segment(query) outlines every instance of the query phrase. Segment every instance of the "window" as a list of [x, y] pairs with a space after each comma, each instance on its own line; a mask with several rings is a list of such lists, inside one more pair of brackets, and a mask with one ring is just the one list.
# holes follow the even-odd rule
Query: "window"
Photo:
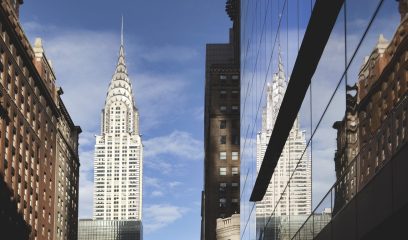
[[232, 135], [232, 144], [237, 145], [238, 145], [240, 140], [238, 135]]
[[232, 106], [232, 111], [235, 112], [239, 110], [239, 107], [237, 106]]
[[239, 79], [239, 75], [233, 75], [232, 78], [234, 80], [238, 80]]
[[220, 144], [226, 144], [226, 135], [221, 135], [220, 138]]
[[238, 187], [238, 183], [236, 182], [232, 182], [231, 185], [233, 187]]
[[239, 91], [235, 90], [234, 89], [231, 93], [231, 97], [234, 98], [238, 98], [239, 96]]
[[220, 198], [219, 203], [220, 201], [220, 207], [226, 207], [226, 199], [224, 198]]
[[225, 112], [227, 109], [227, 107], [225, 106], [220, 106], [220, 110], [221, 112]]
[[226, 160], [227, 159], [226, 152], [220, 152], [220, 160]]
[[226, 120], [220, 120], [220, 129], [225, 129], [226, 127]]
[[227, 95], [227, 94], [226, 90], [220, 90], [220, 98], [225, 99]]
[[220, 80], [226, 80], [227, 78], [227, 76], [225, 75], [221, 75], [219, 76]]
[[224, 193], [225, 193], [227, 185], [226, 183], [220, 183], [219, 191], [222, 196]]
[[238, 160], [239, 156], [238, 152], [232, 152], [232, 160]]
[[221, 176], [225, 176], [227, 173], [227, 169], [225, 167], [221, 167], [223, 168], [220, 168], [220, 174]]
[[237, 175], [238, 173], [238, 167], [232, 167], [232, 175]]

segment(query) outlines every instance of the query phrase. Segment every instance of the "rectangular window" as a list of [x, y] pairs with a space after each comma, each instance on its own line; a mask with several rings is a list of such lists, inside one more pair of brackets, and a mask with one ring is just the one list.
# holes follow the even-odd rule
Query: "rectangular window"
[[220, 144], [226, 144], [226, 135], [221, 135], [220, 138]]
[[227, 184], [225, 183], [220, 183], [219, 191], [222, 196], [226, 191]]
[[225, 90], [220, 90], [220, 97], [221, 99], [225, 99], [227, 96], [227, 91]]
[[226, 127], [226, 120], [220, 120], [220, 129], [225, 129]]
[[220, 174], [221, 176], [225, 176], [227, 173], [227, 169], [225, 167], [221, 167], [223, 168], [220, 168]]
[[239, 91], [235, 90], [234, 89], [231, 93], [231, 97], [234, 98], [238, 98], [239, 96]]
[[221, 75], [219, 76], [220, 80], [226, 80], [227, 78], [227, 76], [225, 75]]
[[220, 160], [226, 160], [227, 159], [226, 152], [220, 152]]
[[239, 107], [237, 106], [232, 106], [232, 108], [231, 108], [233, 112], [237, 112], [239, 109]]
[[232, 167], [232, 175], [238, 175], [238, 167]]
[[220, 106], [220, 110], [221, 112], [225, 112], [227, 109], [227, 107], [225, 106]]
[[219, 200], [220, 204], [220, 207], [226, 207], [226, 199], [224, 198], [220, 198]]
[[232, 152], [232, 158], [230, 159], [234, 160], [238, 160], [239, 159], [239, 155], [238, 152]]
[[237, 145], [239, 145], [240, 141], [239, 136], [237, 135], [232, 135], [232, 144]]
[[238, 183], [236, 182], [232, 182], [231, 185], [233, 187], [238, 187]]
[[232, 78], [234, 80], [238, 80], [239, 79], [239, 75], [233, 75]]

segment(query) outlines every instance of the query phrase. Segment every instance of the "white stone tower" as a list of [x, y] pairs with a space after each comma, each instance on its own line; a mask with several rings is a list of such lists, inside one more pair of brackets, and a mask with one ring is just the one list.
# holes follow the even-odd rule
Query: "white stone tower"
[[[306, 215], [311, 213], [311, 163], [308, 151], [302, 157], [302, 153], [306, 146], [305, 132], [300, 130], [298, 118], [297, 118], [291, 130], [265, 195], [262, 201], [257, 203], [256, 208], [256, 214], [257, 218], [268, 217], [272, 214], [280, 198], [282, 198], [277, 206], [274, 214], [275, 216], [294, 215]], [[274, 74], [272, 84], [268, 83], [266, 105], [263, 110], [262, 117], [262, 129], [257, 135], [257, 173], [262, 163], [264, 156], [286, 89], [287, 84], [279, 48], [279, 59], [278, 72]], [[302, 160], [291, 181], [290, 188], [290, 195], [288, 190], [283, 194], [284, 190], [295, 167], [301, 157]]]
[[123, 40], [123, 19], [122, 22], [121, 45], [120, 45], [118, 61], [115, 72], [110, 83], [107, 94], [104, 108], [101, 115], [101, 135], [96, 136], [96, 140], [94, 162], [94, 203], [93, 218], [96, 220], [141, 220], [142, 216], [142, 187], [143, 165], [143, 147], [141, 137], [139, 131], [139, 114], [135, 104], [132, 92], [132, 86], [128, 76], [127, 68], [125, 62], [125, 58]]

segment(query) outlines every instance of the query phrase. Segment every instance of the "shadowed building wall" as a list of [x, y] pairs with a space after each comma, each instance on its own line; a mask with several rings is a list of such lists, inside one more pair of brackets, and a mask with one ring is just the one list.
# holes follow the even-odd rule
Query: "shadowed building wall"
[[201, 239], [211, 240], [216, 239], [216, 223], [218, 218], [227, 218], [240, 211], [240, 136], [240, 41], [240, 17], [239, 13], [240, 9], [240, 1], [236, 0], [228, 0], [226, 4], [226, 9], [229, 16], [233, 22], [233, 26], [230, 30], [230, 42], [223, 44], [207, 44], [206, 53], [206, 57], [204, 134], [205, 153], [204, 164], [204, 189], [202, 197], [202, 222]]

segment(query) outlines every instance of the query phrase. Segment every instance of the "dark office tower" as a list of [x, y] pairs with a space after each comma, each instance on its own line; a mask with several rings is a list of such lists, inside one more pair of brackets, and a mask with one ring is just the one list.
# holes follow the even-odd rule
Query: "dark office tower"
[[340, 182], [336, 190], [334, 213], [338, 211], [369, 183], [380, 170], [385, 166], [387, 162], [402, 154], [407, 149], [408, 135], [408, 76], [407, 72], [408, 60], [408, 0], [399, 0], [399, 9], [401, 16], [401, 21], [391, 41], [386, 40], [383, 35], [380, 35], [377, 44], [372, 51], [366, 58], [359, 72], [357, 84], [353, 86], [348, 86], [347, 90], [352, 91], [347, 96], [346, 115], [343, 120], [335, 123], [334, 128], [338, 130], [337, 135], [337, 150], [335, 156], [335, 165], [337, 178]]
[[[29, 238], [34, 240], [57, 239], [76, 239], [77, 231], [78, 194], [79, 160], [77, 151], [80, 128], [74, 125], [59, 95], [62, 94], [62, 89], [56, 87], [56, 78], [53, 69], [44, 52], [41, 39], [37, 39], [34, 47], [31, 46], [21, 27], [18, 16], [19, 5], [24, 1], [11, 0], [1, 1], [0, 8], [0, 89], [2, 94], [0, 98], [1, 107], [0, 130], [0, 177], [10, 191], [11, 204], [0, 204], [0, 212], [17, 212], [29, 227]], [[17, 236], [11, 234], [10, 239], [26, 239]], [[22, 233], [26, 231], [25, 227], [20, 224]]]
[[204, 145], [205, 149], [204, 164], [204, 190], [202, 193], [202, 221], [201, 240], [216, 240], [216, 229], [217, 219], [230, 217], [240, 211], [240, 139], [240, 0], [228, 0], [226, 4], [226, 10], [233, 23], [233, 27], [230, 30], [230, 42], [223, 44], [207, 44], [206, 51], [205, 101], [204, 132]]

